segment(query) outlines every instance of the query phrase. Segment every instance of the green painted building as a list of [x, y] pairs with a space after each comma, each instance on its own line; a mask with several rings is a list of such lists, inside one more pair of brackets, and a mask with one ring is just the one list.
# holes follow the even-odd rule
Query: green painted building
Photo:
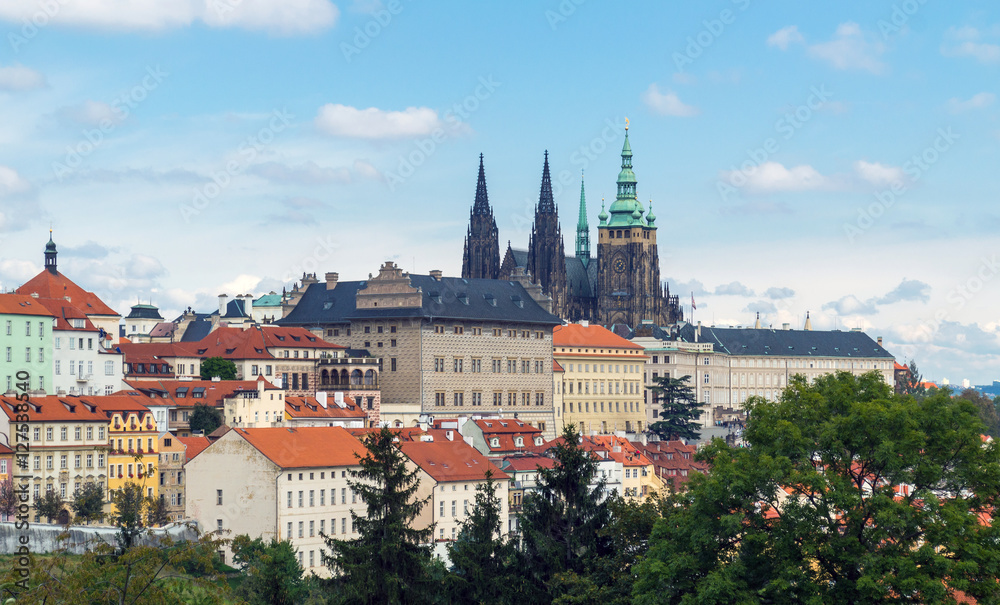
[[42, 390], [51, 392], [53, 372], [53, 335], [54, 316], [37, 299], [27, 295], [15, 294], [0, 294], [0, 382], [3, 392], [16, 393], [20, 383], [27, 382], [30, 390]]

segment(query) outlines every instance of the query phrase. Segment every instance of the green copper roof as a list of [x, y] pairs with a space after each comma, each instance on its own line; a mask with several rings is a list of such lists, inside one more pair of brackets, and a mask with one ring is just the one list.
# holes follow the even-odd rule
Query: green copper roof
[[650, 199], [649, 206], [649, 210], [646, 217], [647, 225], [651, 228], [655, 228], [654, 224], [656, 217], [653, 212], [652, 202]]
[[627, 129], [622, 151], [622, 164], [617, 183], [617, 195], [616, 199], [609, 208], [610, 216], [607, 226], [625, 226], [644, 225], [642, 218], [644, 210], [636, 195], [636, 178], [631, 166], [632, 154]]
[[576, 256], [584, 260], [585, 265], [589, 263], [590, 255], [589, 224], [587, 218], [587, 213], [583, 175], [581, 173], [581, 188], [579, 214], [577, 227], [576, 248]]
[[602, 202], [601, 211], [598, 217], [600, 222], [599, 226], [603, 226], [606, 225], [606, 221], [608, 220], [609, 216], [605, 210], [604, 201], [602, 197]]

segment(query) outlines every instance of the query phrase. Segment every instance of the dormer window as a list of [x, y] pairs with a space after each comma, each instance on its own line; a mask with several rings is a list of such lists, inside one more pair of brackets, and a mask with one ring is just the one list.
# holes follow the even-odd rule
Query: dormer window
[[494, 448], [500, 447], [499, 446], [499, 439], [495, 437], [490, 439], [490, 446]]
[[523, 447], [524, 445], [523, 438], [521, 437], [516, 437], [515, 440], [515, 445], [518, 447]]
[[541, 446], [543, 442], [543, 439], [540, 437], [535, 436], [534, 443], [537, 446]]

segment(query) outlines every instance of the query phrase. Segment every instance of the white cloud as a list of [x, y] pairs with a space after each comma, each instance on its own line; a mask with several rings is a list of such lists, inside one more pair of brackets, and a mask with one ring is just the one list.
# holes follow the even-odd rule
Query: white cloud
[[942, 55], [949, 57], [971, 57], [985, 64], [1000, 63], [1000, 44], [981, 41], [982, 32], [975, 27], [965, 26], [960, 28], [953, 27], [948, 29], [945, 34], [945, 39], [940, 48]]
[[832, 188], [832, 182], [809, 165], [801, 165], [789, 168], [777, 162], [769, 161], [758, 166], [751, 174], [746, 174], [738, 170], [732, 171], [723, 171], [720, 176], [727, 182], [740, 187], [749, 192], [768, 192], [822, 190]]
[[956, 97], [950, 99], [947, 103], [948, 110], [955, 114], [977, 109], [985, 108], [993, 104], [996, 99], [996, 95], [988, 92], [981, 92], [974, 95], [969, 99], [964, 101]]
[[90, 126], [99, 126], [104, 122], [114, 124], [120, 122], [123, 114], [113, 108], [107, 103], [88, 100], [81, 104], [62, 108], [57, 113], [58, 116], [66, 120], [80, 124]]
[[367, 161], [358, 159], [353, 162], [353, 172], [364, 178], [376, 180], [384, 180], [384, 175], [370, 163]]
[[785, 287], [770, 287], [765, 291], [764, 295], [771, 299], [777, 300], [790, 298], [794, 296], [795, 292], [793, 289]]
[[788, 46], [793, 43], [804, 43], [804, 38], [795, 25], [791, 25], [781, 29], [768, 37], [767, 42], [768, 46], [775, 46], [783, 50], [787, 50]]
[[44, 76], [38, 72], [29, 68], [19, 65], [0, 67], [0, 91], [18, 92], [36, 89], [44, 87], [46, 83]]
[[883, 72], [885, 65], [878, 58], [885, 52], [885, 45], [872, 34], [863, 32], [858, 24], [853, 22], [846, 22], [839, 25], [832, 40], [826, 42], [808, 45], [808, 54], [813, 57], [825, 61], [837, 70], [860, 70], [878, 74]]
[[129, 260], [125, 268], [126, 274], [128, 279], [133, 279], [146, 280], [166, 274], [166, 270], [159, 260], [151, 256], [140, 254], [133, 254]]
[[30, 183], [21, 177], [15, 169], [0, 165], [0, 197], [27, 192], [31, 187]]
[[878, 186], [883, 186], [888, 185], [894, 182], [900, 182], [904, 180], [904, 174], [902, 168], [883, 164], [876, 162], [868, 162], [863, 160], [855, 161], [854, 167], [855, 171], [859, 177], [871, 184]]
[[445, 128], [436, 110], [425, 107], [410, 107], [402, 111], [388, 111], [372, 107], [363, 109], [337, 104], [325, 104], [319, 111], [314, 123], [319, 130], [330, 135], [349, 138], [376, 139], [406, 138], [430, 135], [436, 129]]
[[198, 20], [212, 27], [233, 27], [284, 35], [316, 32], [333, 26], [339, 15], [339, 9], [328, 0], [169, 0], [79, 0], [53, 3], [57, 10], [43, 11], [37, 0], [4, 0], [0, 5], [0, 19], [20, 23], [41, 14], [47, 16], [50, 23], [87, 28], [118, 30], [159, 30], [190, 26]]
[[871, 301], [863, 302], [854, 295], [847, 295], [838, 300], [827, 303], [821, 307], [825, 310], [833, 310], [839, 315], [871, 315], [877, 312], [875, 304]]
[[683, 103], [673, 91], [662, 93], [654, 82], [642, 95], [642, 101], [653, 111], [661, 115], [665, 115], [677, 117], [690, 117], [698, 114], [701, 111], [696, 107]]
[[753, 290], [738, 281], [734, 281], [727, 284], [721, 285], [716, 288], [714, 293], [717, 295], [726, 295], [743, 296], [747, 297], [754, 296]]

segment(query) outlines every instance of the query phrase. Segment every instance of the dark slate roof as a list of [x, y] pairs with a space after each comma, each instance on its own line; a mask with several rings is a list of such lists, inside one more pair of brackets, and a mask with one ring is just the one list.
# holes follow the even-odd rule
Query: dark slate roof
[[517, 281], [444, 277], [439, 280], [427, 275], [409, 274], [411, 286], [422, 290], [422, 304], [420, 308], [389, 308], [355, 309], [355, 298], [358, 291], [366, 286], [366, 281], [339, 282], [333, 290], [328, 290], [325, 283], [310, 284], [297, 304], [288, 316], [275, 322], [279, 325], [300, 325], [305, 326], [334, 323], [345, 323], [358, 319], [422, 317], [557, 325], [562, 323], [559, 318], [541, 308]]
[[196, 319], [190, 322], [180, 340], [182, 342], [195, 342], [200, 341], [208, 335], [211, 331], [212, 324], [210, 318], [212, 314], [196, 314]]
[[[591, 258], [589, 264], [584, 268], [583, 261], [575, 256], [566, 255], [566, 272], [570, 296], [585, 298], [592, 298], [596, 296], [597, 269], [598, 265], [596, 258]], [[527, 250], [510, 248], [516, 266], [526, 268], [528, 255]]]
[[245, 307], [245, 300], [233, 300], [228, 302], [226, 309], [226, 314], [223, 319], [239, 318], [241, 319], [250, 317], [246, 314]]
[[[895, 357], [864, 332], [835, 331], [716, 328], [702, 326], [699, 342], [712, 342], [717, 350], [733, 355], [765, 356], [769, 355], [823, 357], [882, 358], [891, 359]], [[696, 326], [687, 324], [680, 329], [681, 341], [694, 342]]]
[[126, 319], [157, 319], [162, 320], [163, 318], [158, 311], [158, 308], [152, 305], [138, 304], [131, 307], [131, 310]]

